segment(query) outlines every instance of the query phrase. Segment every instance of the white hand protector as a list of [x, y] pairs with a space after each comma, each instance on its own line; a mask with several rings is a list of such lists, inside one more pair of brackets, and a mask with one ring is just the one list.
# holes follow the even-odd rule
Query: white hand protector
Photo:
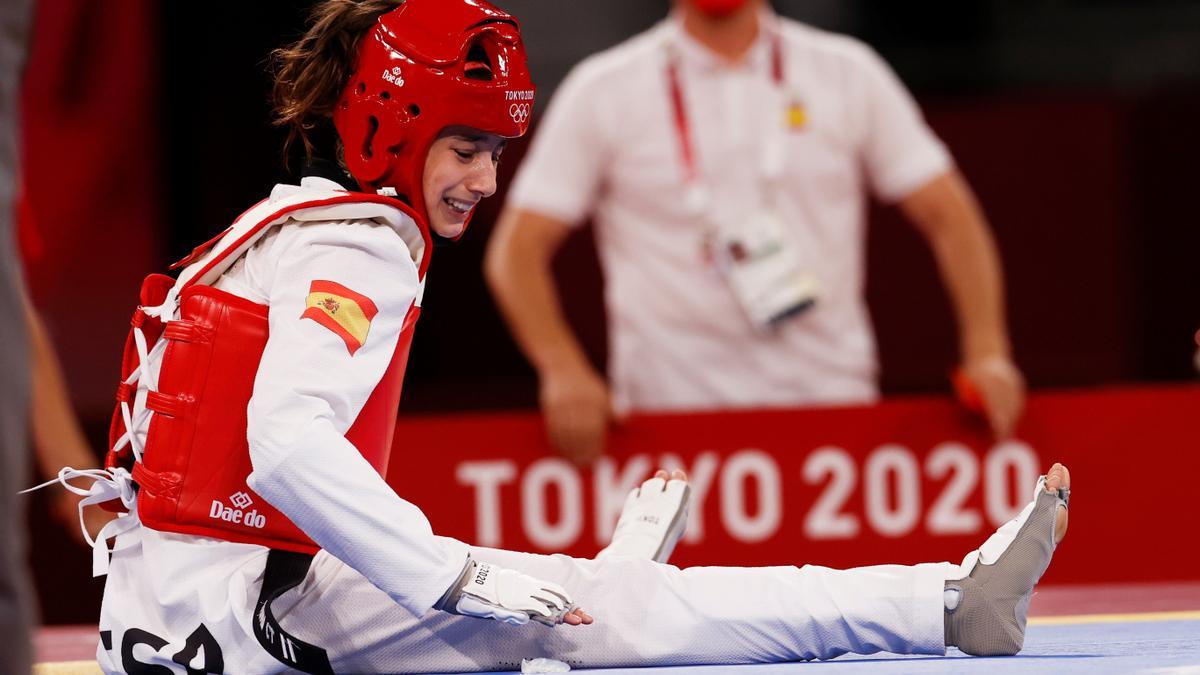
[[610, 544], [597, 555], [596, 559], [619, 556], [645, 559], [663, 563], [667, 562], [676, 544], [685, 531], [689, 504], [690, 487], [685, 480], [674, 479], [666, 480], [657, 476], [642, 483], [640, 487], [631, 491], [626, 500]]
[[505, 569], [489, 563], [469, 560], [464, 573], [437, 605], [436, 608], [455, 614], [495, 620], [517, 625], [524, 625], [531, 619], [551, 626], [562, 623], [564, 616], [575, 607], [565, 590], [556, 583], [539, 580], [511, 569]]

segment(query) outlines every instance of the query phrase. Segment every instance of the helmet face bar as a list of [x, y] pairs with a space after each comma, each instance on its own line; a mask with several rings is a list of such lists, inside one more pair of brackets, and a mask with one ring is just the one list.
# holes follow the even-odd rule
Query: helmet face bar
[[420, 214], [428, 218], [422, 187], [424, 164], [430, 146], [446, 127], [459, 126], [507, 138], [523, 136], [528, 129], [535, 92], [517, 19], [483, 0], [409, 0], [383, 16], [362, 39], [355, 69], [334, 112], [334, 122], [343, 143], [345, 164], [365, 192], [391, 188]]

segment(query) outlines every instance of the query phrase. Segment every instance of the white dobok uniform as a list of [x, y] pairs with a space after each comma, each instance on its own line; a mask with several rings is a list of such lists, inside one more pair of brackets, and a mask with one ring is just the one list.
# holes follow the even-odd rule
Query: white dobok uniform
[[[813, 567], [681, 569], [649, 561], [619, 558], [597, 561], [475, 548], [434, 534], [420, 509], [398, 497], [343, 436], [387, 367], [408, 308], [420, 292], [413, 248], [421, 240], [409, 216], [383, 204], [330, 206], [318, 221], [288, 221], [263, 237], [215, 282], [216, 287], [270, 307], [268, 338], [248, 411], [248, 439], [254, 469], [249, 486], [322, 545], [302, 583], [272, 604], [275, 617], [288, 633], [326, 650], [335, 672], [479, 671], [519, 667], [522, 658], [546, 656], [584, 667], [785, 661], [880, 651], [939, 654], [943, 652], [943, 583], [950, 565], [888, 566], [842, 571]], [[172, 672], [270, 673], [287, 669], [257, 643], [252, 629], [268, 548], [153, 530], [126, 516], [111, 557], [99, 626], [98, 660], [106, 672], [147, 672], [145, 664], [164, 666]], [[461, 574], [468, 555], [563, 585], [596, 622], [590, 626], [513, 625], [447, 614], [431, 608]], [[352, 356], [343, 339], [314, 320], [300, 319], [312, 280], [331, 280], [371, 299], [378, 309], [363, 345]], [[277, 186], [262, 210], [299, 197], [321, 198], [338, 194], [335, 182], [307, 177], [300, 186]], [[404, 463], [404, 440], [398, 437], [392, 463]], [[134, 419], [141, 417], [143, 395], [135, 399]]]

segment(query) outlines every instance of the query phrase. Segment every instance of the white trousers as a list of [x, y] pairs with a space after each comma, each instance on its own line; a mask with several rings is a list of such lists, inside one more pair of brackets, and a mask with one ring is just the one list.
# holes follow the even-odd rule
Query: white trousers
[[[419, 617], [400, 607], [351, 568], [323, 552], [317, 555], [303, 583], [279, 598], [272, 607], [284, 631], [326, 650], [336, 672], [463, 672], [518, 669], [523, 658], [550, 657], [578, 667], [650, 666], [774, 662], [830, 658], [849, 652], [943, 653], [943, 584], [952, 565], [880, 566], [841, 570], [813, 566], [748, 568], [701, 567], [686, 569], [635, 559], [588, 560], [477, 548], [472, 556], [564, 585], [580, 607], [596, 617], [593, 626], [504, 625], [493, 621], [453, 616], [434, 610]], [[251, 627], [265, 564], [265, 548], [162, 533], [138, 527], [114, 554], [105, 591], [98, 658], [105, 672], [137, 672], [141, 664], [163, 665], [178, 673], [222, 666], [227, 673], [273, 673], [287, 670], [258, 644]]]

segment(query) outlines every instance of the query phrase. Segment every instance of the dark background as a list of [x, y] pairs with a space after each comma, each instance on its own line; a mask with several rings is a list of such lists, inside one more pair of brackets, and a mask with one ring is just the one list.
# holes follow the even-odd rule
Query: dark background
[[[933, 128], [947, 142], [985, 207], [1002, 250], [1015, 355], [1034, 388], [1089, 387], [1122, 382], [1194, 380], [1195, 334], [1200, 325], [1196, 168], [1200, 147], [1200, 3], [1167, 1], [875, 2], [844, 0], [779, 0], [774, 6], [786, 15], [860, 37], [879, 50], [916, 94]], [[117, 377], [119, 352], [140, 278], [183, 256], [265, 195], [273, 183], [290, 179], [279, 155], [284, 133], [270, 126], [268, 51], [299, 35], [309, 3], [266, 1], [47, 0], [41, 3], [26, 88], [25, 119], [26, 202], [23, 211], [30, 287], [60, 351], [75, 404], [99, 453]], [[406, 381], [402, 413], [533, 407], [537, 383], [506, 332], [481, 280], [480, 258], [502, 195], [483, 206], [463, 243], [437, 251]], [[927, 248], [892, 209], [872, 210], [868, 293], [879, 339], [886, 395], [948, 392], [946, 374], [956, 359], [954, 322]], [[571, 64], [656, 22], [668, 9], [662, 0], [499, 0], [523, 21], [542, 107]], [[94, 622], [99, 583], [87, 583], [87, 555], [70, 544], [34, 501], [35, 562], [48, 622]], [[567, 309], [598, 364], [605, 358], [600, 276], [586, 230], [569, 242], [559, 264]], [[525, 148], [517, 142], [502, 164], [501, 192]]]

